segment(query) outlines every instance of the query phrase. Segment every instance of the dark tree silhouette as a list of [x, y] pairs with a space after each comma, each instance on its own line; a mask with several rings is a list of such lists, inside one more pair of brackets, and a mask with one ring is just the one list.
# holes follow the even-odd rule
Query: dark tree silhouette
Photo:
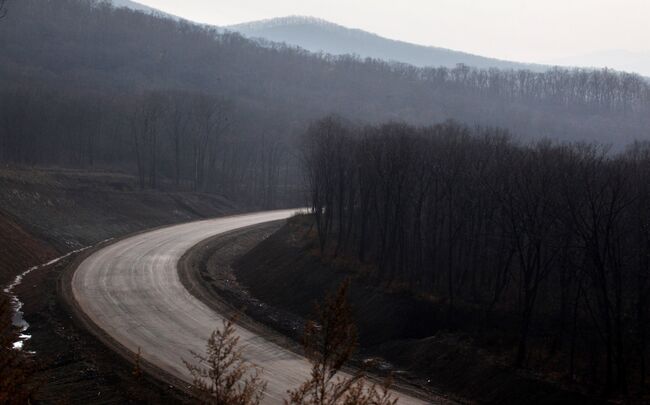
[[[512, 141], [506, 132], [496, 129], [471, 129], [452, 122], [423, 128], [397, 124], [358, 128], [331, 116], [312, 124], [306, 134], [304, 154], [313, 214], [321, 256], [326, 260], [339, 256], [350, 257], [377, 270], [370, 277], [382, 286], [408, 286], [412, 294], [430, 296], [447, 306], [446, 322], [438, 327], [461, 328], [468, 313], [477, 312], [484, 327], [500, 328], [514, 342], [512, 363], [518, 367], [536, 367], [531, 362], [531, 351], [565, 359], [569, 378], [589, 379], [610, 394], [628, 392], [633, 375], [637, 392], [646, 385], [648, 300], [648, 193], [650, 157], [647, 143], [635, 143], [626, 152], [614, 153], [599, 145], [554, 143], [547, 140], [523, 145]], [[511, 332], [501, 320], [516, 319]]]
[[352, 315], [347, 299], [349, 287], [349, 281], [345, 281], [334, 294], [327, 296], [322, 307], [316, 306], [316, 313], [317, 321], [309, 321], [305, 329], [304, 342], [305, 353], [312, 365], [311, 377], [299, 387], [289, 392], [289, 400], [285, 403], [295, 405], [341, 405], [345, 404], [364, 405], [395, 405], [397, 401], [389, 391], [389, 382], [380, 388], [375, 384], [367, 384], [362, 369], [348, 376], [342, 376], [343, 368], [351, 358], [357, 347], [357, 334]]

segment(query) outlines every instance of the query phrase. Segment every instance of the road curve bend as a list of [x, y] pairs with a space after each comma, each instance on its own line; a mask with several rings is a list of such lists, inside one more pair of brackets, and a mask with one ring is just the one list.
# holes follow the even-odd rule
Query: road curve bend
[[[220, 326], [223, 317], [193, 296], [183, 287], [178, 274], [177, 264], [182, 255], [195, 245], [210, 237], [240, 228], [266, 222], [285, 219], [294, 214], [297, 210], [282, 210], [226, 217], [171, 226], [143, 233], [118, 241], [95, 252], [80, 263], [72, 278], [72, 294], [78, 306], [95, 325], [133, 353], [142, 348], [143, 359], [176, 377], [186, 381], [192, 381], [181, 359], [191, 359], [190, 350], [204, 354], [206, 341], [215, 327]], [[237, 332], [244, 347], [244, 358], [262, 369], [263, 378], [269, 382], [263, 404], [282, 404], [287, 390], [296, 387], [309, 376], [310, 366], [306, 359], [238, 325]], [[426, 402], [398, 393], [400, 404], [425, 404]]]

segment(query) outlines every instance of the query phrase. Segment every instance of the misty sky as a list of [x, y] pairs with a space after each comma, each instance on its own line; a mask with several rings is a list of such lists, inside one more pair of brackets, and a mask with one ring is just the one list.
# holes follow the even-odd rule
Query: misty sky
[[[190, 20], [217, 25], [227, 25], [254, 20], [291, 15], [305, 15], [318, 17], [350, 27], [359, 28], [391, 38], [419, 44], [444, 47], [504, 59], [529, 62], [551, 63], [600, 51], [623, 50], [650, 54], [650, 0], [393, 0], [217, 0], [135, 0]], [[621, 58], [618, 53], [610, 58]]]

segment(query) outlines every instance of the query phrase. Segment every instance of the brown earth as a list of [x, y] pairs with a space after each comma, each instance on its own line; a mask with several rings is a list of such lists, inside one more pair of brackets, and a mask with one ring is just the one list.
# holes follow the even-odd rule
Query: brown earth
[[55, 247], [61, 253], [87, 246], [109, 238], [116, 237], [152, 227], [241, 212], [245, 209], [220, 195], [201, 193], [141, 190], [137, 186], [136, 179], [131, 176], [115, 173], [44, 169], [0, 169], [0, 212], [22, 226], [29, 234], [34, 235]]
[[[281, 322], [287, 319], [286, 314], [268, 314], [266, 310], [274, 310], [264, 303], [254, 298], [237, 280], [233, 272], [232, 265], [234, 261], [245, 254], [266, 238], [270, 237], [274, 232], [281, 228], [285, 221], [278, 221], [245, 228], [221, 234], [200, 243], [188, 251], [181, 259], [179, 263], [179, 275], [182, 283], [191, 293], [217, 312], [232, 317], [237, 317], [237, 322], [275, 342], [296, 352], [301, 353], [301, 347], [292, 340], [285, 338], [281, 334], [270, 333], [270, 329], [255, 321], [262, 318], [276, 319]], [[303, 324], [293, 324], [288, 327], [297, 332], [302, 330]]]
[[12, 281], [15, 276], [28, 268], [48, 261], [59, 255], [52, 247], [36, 238], [28, 233], [17, 224], [0, 213], [0, 286], [3, 286]]
[[433, 392], [446, 392], [452, 397], [480, 403], [599, 403], [598, 399], [566, 388], [559, 384], [545, 380], [525, 370], [514, 370], [499, 356], [495, 356], [478, 344], [468, 335], [436, 329], [436, 320], [440, 311], [434, 303], [399, 292], [392, 292], [375, 286], [369, 281], [364, 269], [356, 269], [348, 263], [323, 262], [315, 253], [307, 234], [312, 231], [306, 218], [295, 218], [269, 237], [257, 239], [261, 242], [238, 258], [226, 273], [218, 262], [219, 258], [203, 251], [205, 266], [203, 278], [216, 294], [227, 298], [236, 306], [246, 306], [248, 315], [289, 336], [297, 338], [300, 334], [302, 322], [311, 315], [312, 303], [322, 300], [325, 294], [338, 286], [347, 276], [352, 278], [351, 301], [360, 332], [362, 357], [380, 358], [385, 369], [416, 383], [427, 384]]
[[[304, 353], [300, 343], [305, 324], [305, 318], [266, 303], [253, 296], [246, 286], [239, 282], [233, 268], [235, 262], [283, 227], [285, 220], [250, 227], [222, 234], [198, 244], [184, 255], [179, 264], [180, 278], [185, 287], [195, 296], [219, 313], [236, 316], [237, 322], [259, 335], [301, 355]], [[404, 374], [394, 375], [393, 386], [398, 390], [420, 398], [427, 398], [437, 404], [456, 403], [447, 395], [443, 395], [431, 387], [425, 387], [423, 382]], [[364, 368], [380, 379], [390, 371], [385, 362], [368, 363], [362, 353], [354, 358], [350, 365], [352, 369], [357, 368], [363, 363]], [[368, 368], [371, 363], [374, 367]]]
[[[142, 230], [164, 225], [241, 212], [246, 210], [222, 196], [198, 193], [139, 190], [133, 177], [122, 174], [68, 170], [28, 169], [0, 168], [0, 286], [4, 286], [29, 267], [40, 264], [73, 250], [94, 244], [109, 238], [116, 238]], [[39, 403], [174, 403], [188, 401], [187, 396], [181, 392], [149, 377], [145, 377], [136, 383], [132, 377], [133, 365], [110, 350], [81, 326], [71, 315], [57, 293], [57, 285], [66, 261], [30, 273], [16, 290], [24, 306], [25, 318], [30, 325], [28, 333], [34, 336], [25, 344], [25, 351], [37, 352], [32, 356], [38, 365], [35, 380], [39, 387], [35, 397]]]
[[143, 403], [162, 404], [191, 403], [189, 397], [175, 388], [144, 374], [139, 379], [133, 376], [134, 366], [101, 342], [78, 323], [59, 295], [60, 278], [62, 273], [73, 259], [70, 258], [55, 265], [35, 271], [27, 276], [17, 290], [20, 297], [24, 302], [25, 317], [30, 324], [29, 333], [34, 337], [26, 343], [26, 349], [36, 353], [32, 356], [39, 365], [33, 379], [39, 387], [35, 394], [36, 403], [53, 404], [65, 403], [82, 404], [128, 404]]

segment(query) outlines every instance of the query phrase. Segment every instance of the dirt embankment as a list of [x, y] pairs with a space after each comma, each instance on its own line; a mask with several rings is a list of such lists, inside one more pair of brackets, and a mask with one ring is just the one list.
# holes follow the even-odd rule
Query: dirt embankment
[[4, 286], [14, 279], [16, 274], [28, 268], [48, 261], [57, 256], [56, 250], [47, 244], [27, 232], [20, 226], [9, 218], [5, 217], [0, 213], [0, 286]]
[[[179, 275], [184, 286], [195, 296], [219, 313], [237, 317], [237, 323], [245, 326], [259, 335], [299, 354], [304, 354], [301, 341], [305, 325], [305, 318], [276, 306], [270, 305], [254, 296], [243, 283], [239, 282], [232, 265], [284, 226], [285, 220], [250, 227], [222, 234], [198, 244], [184, 255], [179, 264]], [[396, 389], [416, 396], [425, 397], [437, 404], [456, 403], [434, 389], [424, 389], [422, 382], [411, 379], [404, 375], [399, 375], [393, 382]], [[378, 376], [386, 375], [388, 364], [381, 362], [369, 370], [372, 374]], [[365, 359], [363, 354], [354, 358], [352, 366], [359, 366]], [[311, 306], [306, 304], [308, 311]]]
[[224, 267], [216, 256], [204, 251], [203, 280], [219, 295], [231, 301], [234, 306], [246, 306], [248, 315], [289, 336], [296, 338], [300, 335], [302, 322], [311, 315], [312, 303], [321, 301], [326, 293], [333, 290], [347, 277], [352, 277], [351, 300], [360, 334], [362, 356], [385, 358], [384, 367], [415, 382], [428, 384], [434, 392], [447, 392], [454, 397], [482, 403], [598, 403], [595, 399], [568, 390], [523, 371], [512, 369], [502, 361], [474, 343], [470, 337], [459, 332], [452, 333], [436, 328], [437, 320], [445, 311], [429, 301], [412, 297], [404, 293], [390, 292], [372, 285], [362, 268], [351, 272], [349, 263], [323, 263], [316, 254], [306, 236], [311, 231], [308, 222], [297, 217], [269, 237], [259, 238], [260, 243], [239, 255], [233, 266]]
[[[267, 223], [222, 234], [202, 242], [191, 249], [179, 261], [179, 275], [182, 283], [193, 295], [219, 313], [237, 317], [237, 322], [279, 344], [302, 354], [302, 348], [292, 340], [283, 336], [298, 337], [304, 328], [302, 320], [287, 312], [278, 312], [278, 308], [270, 306], [253, 296], [237, 279], [233, 271], [232, 264], [283, 226], [285, 221]], [[272, 333], [264, 324], [282, 332], [284, 334]], [[268, 322], [259, 323], [260, 320]]]
[[99, 242], [106, 239], [153, 227], [240, 212], [242, 208], [222, 196], [212, 194], [139, 190], [135, 179], [131, 176], [112, 173], [65, 170], [24, 169], [2, 169], [0, 173], [0, 211], [18, 223], [29, 233], [49, 243], [62, 253]]
[[[244, 210], [224, 197], [210, 194], [149, 191], [140, 191], [133, 177], [108, 173], [92, 173], [68, 170], [38, 170], [0, 169], [0, 286], [4, 286], [29, 267], [43, 263], [68, 252], [110, 238], [114, 238], [153, 227], [240, 212]], [[14, 291], [24, 303], [23, 311], [30, 326], [29, 333], [34, 337], [25, 344], [26, 351], [34, 351], [38, 368], [34, 377], [39, 387], [35, 398], [42, 403], [176, 403], [188, 400], [183, 394], [170, 387], [146, 377], [134, 382], [132, 365], [110, 351], [93, 336], [86, 332], [73, 321], [57, 293], [59, 275], [67, 263], [65, 261], [30, 273]]]

